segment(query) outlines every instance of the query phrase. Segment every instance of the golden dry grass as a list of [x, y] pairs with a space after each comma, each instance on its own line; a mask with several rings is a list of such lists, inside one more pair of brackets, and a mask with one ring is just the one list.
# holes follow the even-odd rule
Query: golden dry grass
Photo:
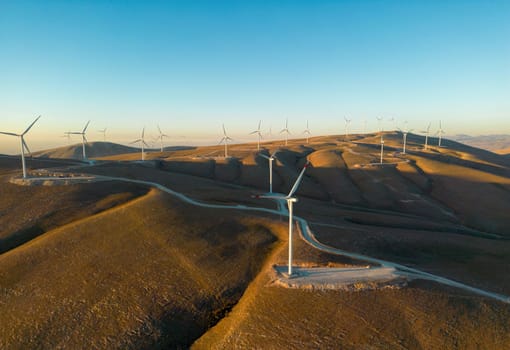
[[151, 191], [149, 195], [94, 216], [61, 227], [44, 234], [24, 245], [0, 256], [0, 324], [0, 348], [127, 348], [188, 346], [237, 302], [246, 286], [257, 273], [275, 237], [259, 222], [228, 211], [212, 211], [187, 206], [156, 191]]
[[[0, 255], [0, 324], [0, 347], [33, 348], [147, 348], [188, 347], [199, 337], [196, 348], [415, 348], [434, 349], [504, 348], [509, 342], [509, 306], [420, 280], [403, 289], [366, 292], [300, 291], [270, 286], [272, 264], [286, 264], [286, 218], [272, 215], [255, 215], [229, 210], [205, 209], [187, 205], [161, 193], [129, 185], [114, 182], [47, 188], [20, 188], [2, 183], [0, 189], [0, 224], [10, 228], [1, 232], [4, 238], [32, 227], [43, 227], [40, 236]], [[435, 138], [429, 138], [429, 149], [423, 150], [423, 136], [408, 135], [408, 155], [401, 155], [401, 134], [388, 131], [385, 136], [385, 166], [366, 165], [379, 162], [379, 134], [353, 135], [347, 143], [343, 136], [313, 137], [307, 146], [300, 140], [290, 140], [287, 148], [279, 140], [262, 144], [265, 154], [280, 149], [274, 170], [274, 191], [287, 193], [307, 159], [312, 164], [300, 188], [294, 213], [308, 219], [319, 240], [332, 246], [398, 262], [488, 290], [510, 295], [509, 258], [510, 162], [504, 157], [446, 140], [440, 149]], [[222, 159], [223, 145], [147, 153], [146, 164], [128, 162], [139, 159], [140, 153], [107, 156], [96, 166], [79, 169], [84, 172], [153, 181], [207, 203], [256, 206], [275, 209], [275, 203], [251, 198], [252, 194], [267, 191], [267, 160], [257, 156], [255, 144], [229, 146], [230, 159]], [[365, 263], [319, 252], [296, 238], [295, 264], [344, 266]], [[0, 162], [0, 174], [10, 175], [20, 164], [11, 159]]]

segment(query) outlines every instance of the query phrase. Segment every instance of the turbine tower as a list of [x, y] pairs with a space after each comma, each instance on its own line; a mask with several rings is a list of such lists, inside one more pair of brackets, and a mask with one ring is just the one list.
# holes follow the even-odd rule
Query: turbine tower
[[383, 123], [383, 118], [381, 117], [376, 117], [376, 118], [378, 121], [379, 128], [379, 132], [383, 132], [382, 121]]
[[348, 132], [348, 128], [351, 121], [351, 119], [347, 119], [347, 117], [344, 117], [345, 123], [345, 128], [344, 135], [345, 141], [348, 141], [348, 136], [349, 136]]
[[425, 133], [425, 138], [424, 149], [428, 149], [428, 138], [430, 130], [431, 124], [430, 122], [426, 130], [421, 132], [421, 133]]
[[444, 130], [443, 132], [441, 121], [439, 121], [439, 129], [437, 133], [438, 135], [438, 147], [441, 147], [442, 135], [444, 134]]
[[261, 120], [259, 120], [258, 129], [250, 133], [250, 135], [255, 134], [257, 134], [258, 135], [257, 150], [260, 150], [260, 141], [262, 137], [261, 130], [260, 131], [261, 125]]
[[24, 137], [32, 127], [39, 119], [42, 116], [38, 116], [28, 127], [23, 133], [19, 134], [8, 132], [0, 132], [0, 134], [3, 134], [18, 137], [20, 138], [22, 167], [23, 177], [23, 178], [27, 178], [25, 159], [25, 150], [30, 154], [31, 154], [30, 150], [24, 139]]
[[380, 164], [384, 163], [383, 162], [384, 145], [383, 133], [381, 133], [381, 138], [380, 142], [381, 146], [380, 161]]
[[289, 145], [288, 144], [288, 135], [291, 134], [288, 128], [288, 117], [286, 120], [285, 128], [280, 131], [280, 135], [281, 133], [285, 133], [285, 146]]
[[169, 136], [163, 133], [162, 132], [159, 125], [157, 125], [158, 130], [159, 134], [157, 138], [155, 139], [160, 141], [160, 151], [163, 152], [163, 139], [164, 137], [168, 137]]
[[[403, 154], [406, 154], [406, 144], [407, 134], [414, 130], [410, 130], [406, 128], [403, 130], [399, 129], [401, 128], [396, 128], [402, 133], [403, 137]], [[406, 121], [403, 123], [407, 125], [407, 121]]]
[[106, 134], [107, 128], [105, 128], [101, 130], [98, 130], [98, 132], [103, 134], [103, 142], [106, 142]]
[[88, 142], [86, 138], [86, 130], [90, 122], [90, 119], [86, 124], [82, 132], [68, 132], [65, 134], [72, 134], [81, 135], [82, 137], [82, 146], [83, 160], [85, 160], [87, 159], [86, 154], [85, 144]]
[[220, 143], [224, 142], [225, 152], [225, 158], [228, 158], [228, 141], [232, 141], [232, 137], [231, 139], [227, 134], [225, 129], [224, 124], [222, 125], [223, 129], [224, 137], [220, 140], [219, 144], [222, 144]]
[[266, 198], [278, 200], [284, 200], [287, 202], [289, 217], [289, 239], [288, 262], [288, 276], [291, 277], [292, 275], [292, 270], [293, 248], [292, 242], [293, 238], [293, 204], [299, 200], [294, 196], [302, 180], [304, 173], [309, 165], [308, 161], [303, 168], [288, 195], [258, 195], [254, 197], [259, 198]]
[[273, 193], [273, 174], [272, 167], [273, 161], [278, 158], [276, 158], [276, 153], [280, 150], [277, 150], [274, 152], [269, 156], [264, 155], [266, 154], [258, 154], [262, 157], [269, 160], [269, 193]]
[[141, 143], [141, 160], [144, 161], [145, 159], [145, 155], [144, 146], [150, 147], [149, 146], [145, 141], [144, 136], [145, 127], [142, 129], [141, 138], [134, 141], [129, 144]]
[[309, 141], [309, 138], [311, 134], [310, 130], [309, 129], [309, 123], [307, 119], [306, 128], [303, 133], [307, 135], [306, 138], [306, 142], [308, 145]]

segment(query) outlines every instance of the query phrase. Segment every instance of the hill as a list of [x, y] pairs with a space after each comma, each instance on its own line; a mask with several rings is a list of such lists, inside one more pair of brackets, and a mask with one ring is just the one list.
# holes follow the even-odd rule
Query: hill
[[[88, 158], [102, 157], [112, 155], [132, 153], [139, 152], [138, 148], [126, 146], [109, 142], [90, 142], [85, 145], [86, 153]], [[73, 145], [65, 146], [33, 153], [34, 157], [67, 159], [72, 159], [83, 160], [83, 155], [82, 144], [75, 144]]]
[[[100, 158], [111, 161], [71, 168], [58, 167], [58, 174], [89, 174], [152, 182], [211, 206], [200, 208], [145, 184], [114, 180], [64, 186], [15, 186], [8, 182], [20, 160], [0, 158], [0, 222], [2, 237], [12, 240], [20, 234], [38, 232], [8, 247], [0, 257], [0, 322], [8, 326], [1, 330], [0, 347], [36, 348], [175, 348], [192, 346], [199, 348], [501, 348], [510, 342], [510, 307], [504, 303], [423, 279], [410, 280], [406, 287], [377, 288], [355, 283], [352, 291], [284, 288], [275, 284], [275, 266], [286, 266], [287, 228], [286, 215], [242, 210], [251, 207], [276, 209], [275, 202], [252, 197], [268, 190], [268, 163], [253, 144], [229, 145], [230, 158], [223, 158], [223, 145], [149, 152], [142, 164], [137, 153], [124, 153]], [[409, 134], [406, 154], [402, 154], [402, 134], [386, 131], [383, 164], [379, 164], [381, 135], [330, 136], [312, 137], [308, 145], [302, 140], [264, 142], [261, 152], [268, 154], [278, 151], [274, 167], [274, 191], [287, 194], [306, 161], [311, 164], [298, 191], [294, 214], [306, 220], [318, 241], [331, 247], [397, 263], [486, 290], [510, 296], [510, 277], [506, 271], [510, 263], [510, 218], [510, 159], [494, 153], [446, 139], [439, 148], [437, 138], [429, 138], [429, 148], [423, 149], [424, 137]], [[294, 237], [295, 266], [367, 266], [367, 262], [320, 251], [307, 244], [298, 235]]]
[[451, 137], [452, 139], [471, 146], [488, 150], [498, 153], [502, 154], [501, 151], [506, 149], [507, 150], [506, 154], [510, 153], [510, 135], [484, 135], [478, 136], [460, 135], [456, 135]]

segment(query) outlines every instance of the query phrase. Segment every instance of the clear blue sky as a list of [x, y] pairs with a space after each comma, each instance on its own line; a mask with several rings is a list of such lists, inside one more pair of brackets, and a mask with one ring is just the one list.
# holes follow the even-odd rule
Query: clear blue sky
[[[173, 138], [168, 144], [217, 142], [223, 122], [234, 139], [247, 140], [261, 118], [264, 129], [281, 130], [287, 117], [291, 131], [297, 136], [304, 130], [308, 118], [313, 134], [343, 134], [345, 115], [353, 119], [352, 130], [360, 132], [365, 118], [369, 130], [377, 128], [376, 116], [393, 117], [401, 124], [407, 119], [410, 127], [420, 131], [431, 121], [435, 130], [440, 119], [447, 134], [510, 133], [510, 1], [235, 1], [91, 1], [60, 0], [32, 1], [0, 1], [0, 131], [21, 131], [40, 113], [44, 116], [27, 138], [34, 149], [65, 144], [63, 131], [78, 131], [91, 118], [89, 140], [101, 139], [97, 130], [107, 127], [111, 141], [125, 142], [138, 137], [144, 124], [149, 134], [156, 135], [156, 123]], [[17, 151], [16, 140], [1, 136], [0, 153]]]

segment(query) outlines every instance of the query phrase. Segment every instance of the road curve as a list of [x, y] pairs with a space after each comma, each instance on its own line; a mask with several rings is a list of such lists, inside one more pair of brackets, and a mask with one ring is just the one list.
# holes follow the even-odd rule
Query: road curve
[[[378, 264], [385, 267], [392, 267], [406, 274], [412, 278], [419, 278], [433, 281], [442, 284], [454, 287], [506, 303], [510, 304], [510, 297], [508, 296], [484, 290], [461, 283], [450, 279], [435, 275], [399, 264], [355, 253], [349, 252], [336, 248], [328, 246], [318, 241], [308, 224], [306, 220], [300, 217], [294, 216], [299, 226], [302, 238], [313, 247], [324, 252], [338, 255], [342, 255], [353, 259], [366, 261], [374, 264]], [[198, 201], [155, 182], [118, 177], [114, 177], [99, 175], [93, 175], [97, 180], [130, 182], [156, 188], [175, 197], [189, 204], [207, 208], [240, 210], [271, 213], [271, 214], [288, 216], [288, 212], [283, 200], [277, 200], [279, 210], [256, 207], [249, 207], [242, 205], [234, 205], [210, 204]], [[85, 178], [90, 179], [90, 176], [82, 177], [49, 178], [46, 179], [51, 180], [79, 180]]]

